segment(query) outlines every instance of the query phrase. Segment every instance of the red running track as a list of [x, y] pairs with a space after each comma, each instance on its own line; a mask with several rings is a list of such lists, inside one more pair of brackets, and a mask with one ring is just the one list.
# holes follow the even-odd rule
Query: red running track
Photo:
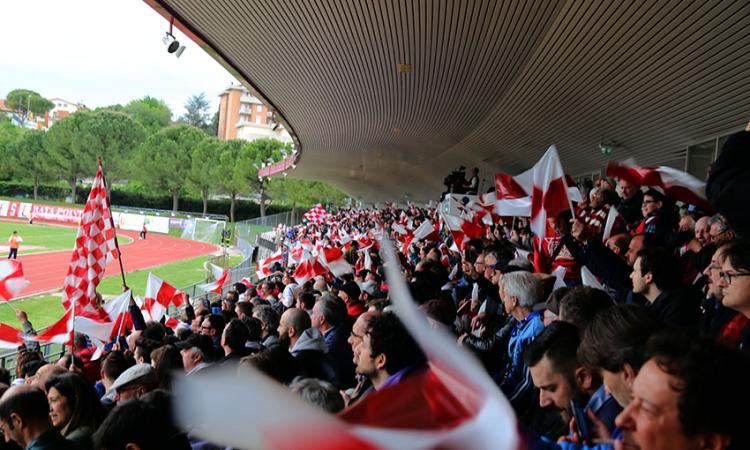
[[[120, 242], [123, 266], [126, 273], [132, 271], [160, 265], [212, 253], [218, 250], [216, 246], [201, 242], [182, 239], [153, 233], [149, 233], [146, 240], [139, 240], [137, 232], [117, 230], [118, 236], [127, 236], [133, 240], [129, 243]], [[62, 288], [62, 284], [66, 275], [72, 251], [64, 251], [24, 255], [22, 245], [17, 259], [22, 262], [25, 277], [30, 283], [23, 293], [23, 297], [34, 294]], [[105, 276], [119, 275], [119, 264], [115, 259], [107, 265]]]

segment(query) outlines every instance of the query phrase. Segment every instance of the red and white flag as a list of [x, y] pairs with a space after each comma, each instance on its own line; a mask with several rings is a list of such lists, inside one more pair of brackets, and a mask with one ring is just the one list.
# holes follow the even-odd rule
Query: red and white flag
[[209, 263], [212, 273], [215, 279], [214, 281], [209, 283], [199, 284], [198, 287], [206, 292], [209, 292], [221, 294], [222, 288], [229, 280], [229, 271], [221, 268], [213, 264]]
[[113, 331], [109, 337], [120, 335], [133, 328], [132, 319], [129, 312], [129, 304], [132, 293], [130, 289], [103, 304], [102, 308], [107, 314], [111, 322], [114, 322]]
[[440, 239], [439, 230], [433, 225], [431, 221], [425, 220], [420, 224], [414, 232], [414, 241], [426, 240], [433, 241], [437, 241]]
[[280, 249], [268, 258], [261, 262], [256, 262], [256, 274], [259, 280], [263, 279], [271, 274], [271, 267], [277, 262], [281, 263], [283, 260], [283, 255]]
[[14, 259], [13, 260], [7, 259], [5, 260], [0, 260], [0, 298], [7, 301], [18, 296], [29, 283], [25, 280], [22, 267], [22, 263]]
[[660, 191], [665, 195], [675, 200], [695, 205], [708, 210], [712, 210], [706, 195], [706, 182], [698, 179], [686, 172], [665, 166], [647, 167], [639, 167], [630, 162], [621, 163], [610, 161], [607, 168], [607, 175], [613, 178], [626, 180], [638, 185], [652, 187]]
[[568, 187], [566, 178], [555, 146], [553, 144], [532, 169], [533, 178], [533, 184], [531, 212], [531, 228], [538, 239], [539, 245], [543, 242], [548, 230], [548, 218], [556, 218], [559, 213], [573, 208], [568, 193]]
[[176, 306], [180, 306], [184, 300], [184, 293], [153, 274], [149, 273], [147, 280], [144, 296], [140, 309], [143, 311], [144, 319], [158, 322], [166, 313], [170, 304]]
[[5, 323], [0, 323], [0, 348], [10, 349], [14, 349], [23, 344], [24, 340], [21, 331], [9, 325], [3, 324]]
[[331, 215], [325, 211], [322, 205], [318, 204], [303, 214], [304, 219], [312, 223], [319, 224], [323, 223]]
[[320, 263], [330, 271], [333, 275], [339, 277], [348, 273], [352, 273], [353, 269], [351, 265], [346, 261], [342, 249], [338, 247], [333, 247], [331, 248], [323, 248], [319, 251], [318, 256]]
[[[374, 392], [337, 416], [330, 415], [309, 404], [258, 372], [251, 371], [240, 381], [234, 373], [217, 371], [205, 377], [183, 377], [174, 384], [177, 420], [183, 425], [193, 426], [191, 433], [223, 446], [282, 450], [303, 448], [310, 449], [396, 449], [400, 450], [449, 449], [490, 449], [505, 450], [521, 448], [518, 426], [511, 406], [485, 370], [469, 352], [456, 346], [455, 339], [443, 330], [432, 328], [424, 314], [417, 308], [400, 273], [400, 266], [389, 243], [381, 242], [395, 310], [399, 318], [429, 359], [429, 368], [405, 378], [397, 384]], [[285, 432], [291, 422], [297, 425], [294, 433]], [[263, 403], [264, 409], [252, 407]]]
[[444, 214], [443, 217], [444, 224], [453, 237], [454, 242], [457, 251], [462, 251], [464, 247], [470, 240], [482, 237], [484, 233], [484, 227], [471, 222], [460, 217]]
[[610, 207], [608, 212], [606, 221], [604, 227], [602, 237], [602, 241], [605, 242], [611, 237], [614, 226], [618, 219], [620, 215], [616, 207]]
[[107, 263], [118, 255], [115, 244], [115, 231], [112, 225], [111, 214], [101, 165], [100, 165], [90, 191], [88, 199], [84, 208], [68, 270], [63, 285], [62, 303], [66, 309], [72, 304], [83, 309], [94, 309], [96, 294], [96, 288], [104, 275]]
[[[495, 206], [493, 213], [499, 216], [531, 217], [532, 195], [534, 188], [534, 174], [536, 166], [520, 174], [513, 177], [504, 173], [496, 173], [495, 178], [495, 191], [494, 196]], [[578, 202], [582, 201], [582, 196], [572, 179], [566, 176], [566, 180], [568, 196], [570, 200]], [[492, 194], [486, 194], [481, 197], [481, 202], [485, 205], [492, 202]]]
[[328, 270], [320, 264], [317, 259], [312, 256], [310, 251], [305, 249], [301, 258], [301, 260], [294, 272], [293, 277], [298, 284], [302, 285], [311, 279], [319, 275], [324, 275]]
[[72, 304], [66, 311], [62, 317], [43, 331], [35, 336], [28, 338], [31, 340], [42, 342], [52, 342], [65, 345], [70, 343], [72, 337], [74, 317]]

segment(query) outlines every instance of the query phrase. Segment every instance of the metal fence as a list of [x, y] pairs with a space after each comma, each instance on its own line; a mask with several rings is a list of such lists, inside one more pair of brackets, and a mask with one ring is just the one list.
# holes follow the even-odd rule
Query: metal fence
[[195, 217], [228, 222], [230, 218], [226, 215], [220, 214], [204, 214], [195, 212], [179, 211], [174, 213], [170, 210], [126, 206], [112, 205], [113, 210], [129, 212], [137, 214], [150, 214], [158, 216], [172, 216], [191, 217], [195, 218]]
[[[53, 343], [44, 343], [39, 345], [39, 349], [45, 361], [56, 361], [66, 354], [66, 349], [64, 345]], [[8, 369], [11, 374], [12, 379], [14, 376], [16, 363], [18, 356], [18, 351], [14, 350], [0, 355], [0, 367]]]
[[257, 245], [256, 239], [259, 234], [273, 230], [279, 225], [291, 226], [297, 224], [300, 216], [300, 210], [294, 209], [289, 211], [277, 214], [242, 221], [234, 223], [234, 232], [235, 240], [241, 239], [253, 245]]

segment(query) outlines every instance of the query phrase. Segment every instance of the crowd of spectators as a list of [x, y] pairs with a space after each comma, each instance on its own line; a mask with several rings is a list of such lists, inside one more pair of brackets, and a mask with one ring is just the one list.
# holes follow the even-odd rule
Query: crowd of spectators
[[[32, 344], [20, 350], [14, 375], [0, 372], [0, 428], [7, 441], [0, 448], [67, 449], [204, 449], [221, 448], [175, 425], [170, 391], [175, 377], [199, 377], [221, 368], [236, 371], [238, 377], [251, 370], [259, 371], [332, 415], [429, 368], [429, 360], [393, 311], [376, 238], [385, 237], [401, 243], [400, 266], [413, 298], [433, 326], [453, 333], [457, 344], [475, 355], [511, 404], [529, 448], [750, 449], [741, 408], [750, 401], [746, 384], [750, 376], [750, 261], [749, 220], [738, 195], [748, 188], [736, 180], [749, 169], [750, 129], [731, 137], [713, 169], [707, 188], [713, 211], [678, 204], [657, 190], [622, 180], [599, 179], [573, 209], [549, 219], [552, 234], [539, 242], [523, 218], [503, 218], [485, 226], [485, 234], [458, 247], [454, 236], [443, 228], [435, 239], [410, 240], [405, 236], [425, 222], [441, 223], [439, 211], [411, 206], [336, 211], [320, 223], [306, 223], [288, 230], [281, 259], [270, 267], [270, 275], [253, 284], [235, 283], [220, 299], [192, 301], [180, 311], [180, 325], [174, 330], [161, 323], [145, 323], [134, 301], [129, 308], [134, 326], [126, 338], [118, 339], [99, 360], [85, 335], [75, 334], [70, 353], [56, 362], [47, 362]], [[353, 271], [335, 276], [329, 271], [306, 279], [299, 277], [300, 258], [292, 254], [306, 242], [314, 252], [338, 246]], [[620, 214], [610, 238], [603, 238], [603, 226], [613, 208]], [[28, 334], [34, 331], [23, 311], [17, 314]], [[597, 279], [596, 287], [584, 279], [587, 270]]]

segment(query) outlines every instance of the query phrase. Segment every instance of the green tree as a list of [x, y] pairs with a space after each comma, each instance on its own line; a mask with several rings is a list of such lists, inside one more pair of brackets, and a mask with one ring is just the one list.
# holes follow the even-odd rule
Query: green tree
[[19, 110], [22, 121], [25, 122], [30, 113], [39, 116], [43, 115], [54, 107], [53, 103], [43, 97], [38, 93], [34, 91], [25, 89], [15, 89], [8, 93], [6, 97], [6, 104], [11, 108]]
[[186, 101], [185, 105], [186, 113], [180, 118], [180, 122], [188, 124], [199, 128], [210, 135], [216, 135], [216, 133], [211, 133], [210, 113], [209, 112], [210, 104], [206, 97], [205, 93], [202, 93], [192, 96]]
[[103, 163], [106, 171], [107, 188], [111, 188], [113, 180], [127, 177], [128, 164], [136, 149], [145, 139], [146, 133], [143, 127], [126, 114], [109, 110], [101, 110], [89, 115], [82, 124], [80, 137], [82, 146], [86, 147], [104, 159]]
[[78, 111], [58, 121], [50, 128], [44, 141], [44, 145], [49, 154], [51, 163], [56, 166], [56, 170], [59, 176], [68, 182], [71, 189], [71, 197], [75, 202], [78, 179], [88, 176], [94, 176], [97, 165], [96, 157], [98, 153], [96, 149], [84, 144], [82, 128], [86, 120], [95, 113], [88, 111]]
[[257, 178], [257, 169], [253, 168], [253, 163], [257, 155], [250, 142], [239, 140], [222, 141], [221, 150], [216, 168], [217, 174], [216, 180], [222, 191], [229, 195], [230, 199], [230, 221], [234, 222], [234, 215], [237, 198], [241, 194], [250, 192], [252, 189], [251, 181]]
[[217, 110], [214, 115], [213, 115], [207, 131], [209, 135], [214, 136], [218, 136], [219, 116], [220, 118], [219, 109], [217, 109]]
[[206, 136], [200, 129], [184, 124], [180, 124], [161, 130], [147, 138], [139, 148], [135, 159], [138, 169], [136, 176], [146, 184], [157, 189], [162, 189], [171, 193], [173, 200], [173, 212], [178, 211], [180, 195], [187, 182], [191, 169], [191, 157], [195, 149]]
[[167, 127], [171, 124], [172, 116], [172, 112], [165, 102], [149, 96], [140, 99], [131, 101], [125, 106], [125, 110], [135, 121], [139, 123], [145, 128], [147, 135], [150, 135], [161, 129]]
[[222, 150], [223, 144], [217, 138], [209, 136], [198, 144], [195, 148], [192, 154], [191, 168], [188, 179], [191, 185], [200, 191], [203, 202], [203, 214], [206, 214], [208, 209], [208, 199], [211, 192], [216, 189], [218, 176], [216, 166], [219, 160]]
[[33, 196], [34, 200], [38, 200], [38, 189], [41, 182], [55, 180], [57, 172], [44, 145], [44, 141], [46, 137], [46, 132], [39, 130], [32, 130], [25, 133], [18, 139], [12, 147], [13, 159], [15, 170], [14, 175], [22, 178], [31, 179], [33, 182]]
[[342, 205], [345, 201], [347, 197], [343, 192], [327, 183], [317, 181], [313, 181], [275, 176], [269, 186], [269, 195], [284, 204], [293, 208], [314, 206], [316, 203]]
[[8, 179], [12, 177], [12, 159], [13, 151], [12, 147], [17, 139], [28, 130], [14, 126], [11, 122], [10, 117], [0, 113], [0, 176], [3, 179]]
[[102, 157], [109, 175], [108, 182], [110, 187], [115, 178], [126, 176], [126, 161], [146, 136], [142, 127], [125, 114], [106, 110], [99, 111], [79, 111], [55, 123], [47, 133], [43, 143], [49, 154], [49, 158], [57, 168], [58, 174], [68, 182], [71, 188], [71, 197], [75, 200], [77, 183], [82, 178], [94, 176], [97, 168], [97, 157]]

